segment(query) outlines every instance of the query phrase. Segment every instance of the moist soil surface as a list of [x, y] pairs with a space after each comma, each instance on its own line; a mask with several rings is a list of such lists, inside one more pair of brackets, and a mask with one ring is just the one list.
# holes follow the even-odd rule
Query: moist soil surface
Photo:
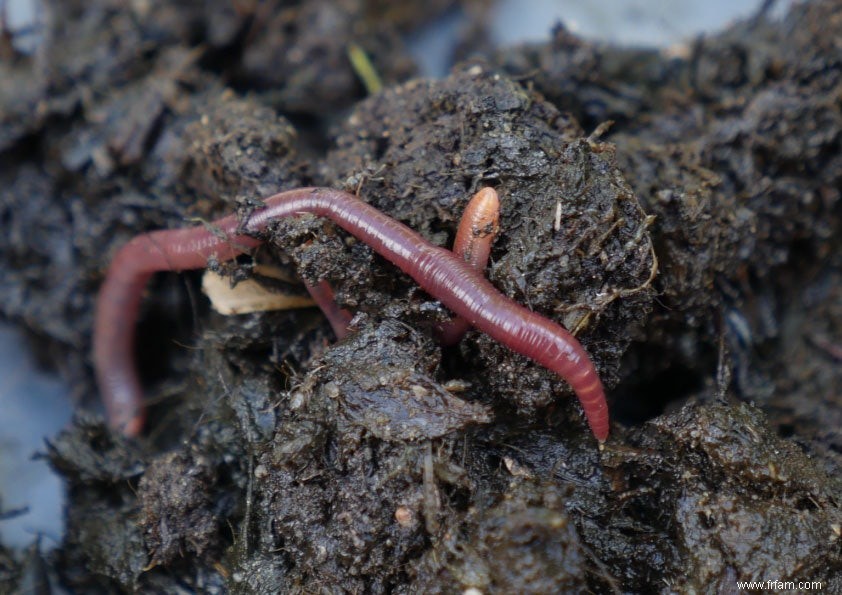
[[[825, 0], [799, 5], [777, 21], [764, 14], [666, 53], [593, 44], [557, 26], [546, 43], [497, 49], [475, 41], [477, 22], [460, 47], [467, 57], [441, 80], [419, 79], [400, 38], [455, 3], [351, 0], [254, 4], [208, 0], [196, 9], [189, 3], [45, 2], [35, 54], [20, 54], [5, 30], [0, 49], [0, 315], [26, 330], [35, 354], [70, 385], [80, 411], [66, 431], [48, 438], [44, 453], [68, 486], [67, 532], [48, 557], [0, 549], [0, 592], [35, 589], [48, 575], [70, 592], [365, 593], [736, 592], [737, 580], [821, 581], [826, 592], [842, 592], [842, 66], [842, 1]], [[347, 189], [440, 246], [450, 246], [465, 204], [480, 187], [494, 186], [501, 198], [501, 227], [485, 274], [502, 293], [572, 330], [591, 356], [608, 391], [613, 423], [609, 442], [599, 448], [567, 383], [479, 332], [471, 330], [457, 346], [441, 347], [433, 331], [450, 313], [402, 272], [326, 220], [308, 216], [275, 222], [262, 247], [234, 262], [207, 264], [232, 282], [254, 279], [278, 295], [301, 295], [301, 280], [330, 283], [339, 305], [353, 312], [352, 333], [337, 343], [326, 320], [313, 308], [220, 315], [201, 292], [201, 272], [156, 274], [146, 292], [137, 339], [137, 358], [149, 410], [145, 434], [131, 440], [106, 426], [93, 377], [91, 337], [95, 297], [113, 253], [136, 233], [206, 222], [233, 211], [246, 218], [263, 197], [305, 184]]]

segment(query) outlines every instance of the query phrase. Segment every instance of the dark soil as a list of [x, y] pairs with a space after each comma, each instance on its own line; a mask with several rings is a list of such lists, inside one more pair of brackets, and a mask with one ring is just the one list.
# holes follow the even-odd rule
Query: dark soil
[[[47, 2], [41, 46], [33, 57], [0, 50], [0, 314], [27, 329], [39, 358], [64, 376], [82, 408], [70, 428], [49, 440], [48, 457], [69, 487], [66, 536], [46, 562], [34, 549], [25, 559], [0, 548], [0, 590], [25, 589], [49, 568], [70, 592], [285, 592], [366, 593], [735, 592], [737, 580], [819, 580], [828, 592], [842, 592], [842, 70], [842, 2], [821, 0], [794, 8], [781, 22], [758, 17], [691, 44], [679, 56], [592, 44], [558, 27], [548, 43], [489, 51], [460, 64], [444, 80], [406, 80], [415, 71], [400, 38], [453, 3], [414, 1], [386, 11], [380, 1], [252, 3], [175, 3]], [[450, 245], [465, 202], [480, 186], [495, 186], [502, 200], [501, 229], [486, 273], [501, 292], [572, 329], [590, 353], [609, 391], [614, 422], [606, 448], [599, 450], [569, 389], [556, 376], [472, 330], [456, 348], [439, 347], [431, 328], [449, 314], [402, 273], [325, 220], [309, 217], [273, 224], [265, 247], [236, 263], [208, 263], [234, 280], [250, 277], [255, 263], [271, 264], [309, 281], [330, 280], [342, 305], [356, 312], [350, 337], [337, 343], [317, 310], [222, 316], [211, 311], [199, 289], [199, 274], [158, 275], [149, 287], [138, 338], [138, 358], [151, 411], [146, 435], [130, 441], [107, 429], [99, 415], [90, 357], [92, 305], [110, 255], [134, 234], [253, 209], [260, 197], [309, 183], [351, 190], [439, 245]], [[366, 54], [386, 87], [370, 97], [347, 57], [352, 45]]]

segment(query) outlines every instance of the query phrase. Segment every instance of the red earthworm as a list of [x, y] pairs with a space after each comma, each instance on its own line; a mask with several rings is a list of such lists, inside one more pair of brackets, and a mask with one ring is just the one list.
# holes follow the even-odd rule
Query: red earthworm
[[601, 443], [606, 439], [609, 431], [608, 411], [603, 388], [595, 368], [581, 344], [563, 327], [518, 304], [502, 294], [480, 273], [451, 251], [432, 244], [403, 224], [394, 220], [351, 194], [333, 189], [302, 188], [279, 193], [265, 200], [265, 208], [255, 211], [242, 226], [234, 214], [213, 223], [219, 234], [202, 227], [151, 232], [136, 237], [119, 250], [111, 264], [97, 300], [94, 334], [94, 361], [97, 378], [111, 424], [129, 435], [138, 435], [143, 425], [142, 393], [133, 361], [132, 347], [139, 304], [147, 280], [155, 271], [174, 271], [204, 267], [209, 256], [228, 260], [259, 244], [260, 240], [241, 234], [261, 232], [276, 218], [306, 213], [327, 217], [409, 275], [428, 293], [442, 302], [447, 308], [496, 340], [558, 374], [571, 385], [581, 403], [592, 432]]
[[[487, 264], [494, 238], [499, 230], [499, 201], [496, 191], [492, 188], [488, 187], [480, 190], [470, 200], [463, 213], [454, 239], [453, 252], [460, 256], [473, 268], [478, 271], [483, 271]], [[340, 308], [335, 299], [333, 289], [327, 280], [321, 280], [315, 285], [304, 282], [307, 291], [328, 320], [336, 336], [340, 340], [347, 336], [352, 315], [348, 310]], [[435, 328], [436, 336], [443, 345], [453, 345], [459, 342], [470, 327], [469, 321], [454, 315], [450, 320], [437, 324]]]
[[[492, 243], [499, 229], [499, 199], [494, 188], [486, 187], [477, 192], [470, 200], [463, 213], [454, 239], [453, 252], [460, 256], [473, 268], [478, 271], [483, 271], [487, 265]], [[304, 284], [311, 297], [327, 319], [339, 341], [348, 335], [348, 328], [353, 316], [349, 311], [337, 305], [332, 287], [327, 280], [322, 280], [313, 285], [304, 280]], [[443, 345], [453, 345], [459, 342], [471, 326], [464, 318], [454, 316], [449, 320], [436, 325], [436, 336]]]
[[[487, 187], [477, 192], [471, 199], [465, 209], [456, 232], [452, 251], [459, 256], [475, 270], [481, 272], [486, 268], [493, 241], [499, 230], [499, 217], [500, 205], [497, 193], [493, 188]], [[451, 320], [436, 325], [436, 336], [443, 345], [453, 345], [459, 342], [470, 327], [470, 323], [464, 318], [455, 315]]]
[[321, 280], [315, 284], [311, 284], [305, 281], [304, 283], [307, 290], [313, 300], [328, 320], [338, 340], [340, 340], [346, 337], [348, 333], [348, 328], [353, 316], [350, 311], [342, 308], [337, 304], [332, 287], [327, 280]]

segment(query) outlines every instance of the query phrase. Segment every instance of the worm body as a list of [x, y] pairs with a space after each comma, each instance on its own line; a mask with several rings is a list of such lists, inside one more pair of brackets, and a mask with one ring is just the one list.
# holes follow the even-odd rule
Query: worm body
[[319, 281], [314, 285], [305, 281], [305, 287], [313, 300], [327, 319], [332, 328], [337, 339], [341, 340], [347, 336], [349, 331], [349, 326], [353, 316], [350, 311], [342, 308], [337, 304], [333, 290], [328, 281], [323, 279]]
[[[481, 272], [487, 265], [494, 239], [499, 230], [499, 213], [500, 207], [498, 195], [492, 187], [486, 187], [477, 192], [469, 201], [462, 216], [454, 239], [453, 252], [460, 256], [474, 269]], [[327, 280], [322, 280], [314, 284], [304, 281], [305, 286], [311, 297], [327, 319], [339, 341], [348, 335], [350, 323], [353, 317], [350, 311], [342, 308], [337, 304], [332, 287]], [[454, 315], [450, 320], [435, 325], [435, 334], [442, 345], [453, 345], [461, 341], [470, 326], [467, 320]]]
[[[499, 229], [499, 217], [500, 205], [497, 193], [493, 188], [487, 187], [477, 192], [470, 200], [461, 218], [455, 237], [452, 251], [472, 268], [481, 273], [487, 265], [494, 239]], [[445, 345], [453, 345], [459, 342], [470, 327], [470, 322], [459, 316], [454, 316], [451, 320], [435, 325], [436, 334], [440, 342]]]
[[566, 329], [507, 298], [461, 257], [446, 249], [433, 245], [409, 228], [348, 193], [330, 189], [302, 188], [279, 193], [265, 200], [265, 208], [257, 210], [242, 227], [233, 214], [212, 224], [223, 234], [215, 234], [203, 227], [153, 232], [135, 237], [117, 253], [110, 267], [97, 302], [94, 341], [94, 360], [97, 376], [111, 424], [129, 435], [139, 434], [143, 424], [142, 395], [132, 352], [134, 329], [143, 288], [152, 272], [203, 268], [211, 254], [222, 260], [231, 259], [261, 241], [236, 232], [255, 233], [261, 231], [274, 219], [308, 213], [326, 217], [365, 243], [414, 279], [422, 288], [453, 312], [506, 346], [555, 372], [570, 384], [580, 401], [591, 429], [600, 443], [607, 438], [609, 427], [607, 406], [602, 385], [595, 368], [581, 345]]

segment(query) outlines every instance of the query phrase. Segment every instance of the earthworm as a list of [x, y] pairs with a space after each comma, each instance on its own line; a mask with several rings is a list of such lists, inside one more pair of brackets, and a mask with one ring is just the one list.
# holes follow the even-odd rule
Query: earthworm
[[315, 284], [311, 284], [305, 281], [304, 283], [307, 290], [313, 300], [328, 320], [338, 340], [340, 340], [346, 337], [348, 333], [348, 328], [353, 316], [350, 311], [342, 308], [337, 304], [333, 290], [328, 281], [323, 279]]
[[94, 366], [110, 423], [132, 437], [141, 431], [144, 420], [142, 394], [133, 359], [134, 328], [144, 287], [153, 272], [203, 268], [210, 256], [227, 261], [262, 242], [243, 233], [261, 233], [274, 219], [306, 213], [327, 217], [409, 275], [428, 293], [470, 324], [516, 352], [555, 372], [570, 384], [579, 399], [592, 432], [601, 443], [606, 439], [609, 431], [608, 411], [602, 384], [595, 368], [581, 344], [563, 327], [516, 303], [501, 293], [480, 273], [451, 251], [432, 244], [403, 224], [391, 218], [349, 193], [328, 188], [300, 188], [279, 193], [265, 200], [265, 207], [256, 211], [242, 224], [234, 214], [212, 223], [214, 230], [202, 227], [157, 231], [137, 236], [119, 250], [112, 261], [97, 300], [94, 333]]
[[[454, 239], [453, 252], [460, 256], [473, 268], [478, 271], [483, 271], [487, 265], [493, 241], [499, 229], [499, 199], [494, 188], [486, 187], [477, 192], [470, 200], [463, 213]], [[342, 308], [336, 302], [333, 289], [327, 280], [321, 280], [314, 285], [305, 280], [304, 284], [311, 297], [327, 319], [339, 341], [349, 334], [349, 325], [353, 316], [350, 311]], [[459, 342], [470, 327], [468, 321], [455, 315], [450, 320], [437, 324], [435, 328], [437, 338], [444, 345], [453, 345]]]
[[[500, 205], [497, 193], [493, 188], [487, 187], [477, 192], [470, 200], [463, 213], [455, 237], [452, 251], [478, 272], [482, 272], [487, 265], [493, 241], [499, 230], [499, 215]], [[456, 316], [435, 326], [437, 339], [444, 345], [453, 345], [459, 342], [470, 327], [470, 323], [463, 317]]]

